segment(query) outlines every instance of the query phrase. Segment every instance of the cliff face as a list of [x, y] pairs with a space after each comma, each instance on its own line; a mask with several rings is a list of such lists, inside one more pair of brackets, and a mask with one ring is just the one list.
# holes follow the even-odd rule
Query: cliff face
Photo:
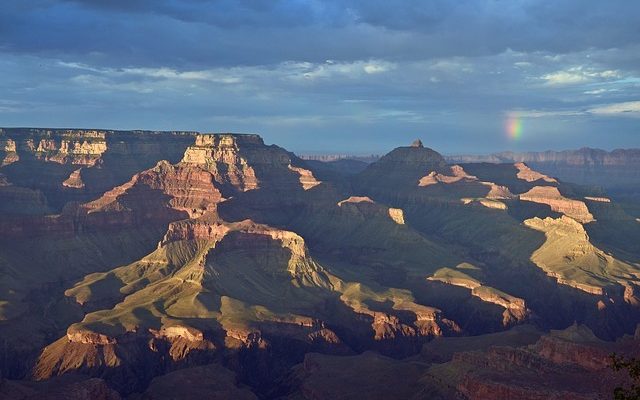
[[590, 165], [594, 166], [611, 165], [619, 165], [640, 164], [640, 149], [618, 149], [608, 152], [604, 150], [589, 148], [582, 148], [577, 150], [534, 152], [504, 152], [487, 155], [468, 155], [446, 156], [447, 161], [471, 163], [472, 162], [493, 162], [497, 163], [512, 162], [537, 163], [549, 163], [573, 165]]
[[640, 185], [640, 149], [619, 149], [608, 152], [603, 150], [587, 148], [582, 148], [577, 150], [517, 153], [513, 152], [496, 153], [484, 156], [448, 156], [446, 161], [471, 163], [478, 162], [504, 163], [523, 162], [544, 173], [562, 180], [579, 184], [601, 186], [618, 195], [639, 194], [636, 188]]
[[2, 165], [7, 165], [21, 160], [21, 156], [25, 158], [33, 158], [48, 162], [63, 164], [72, 164], [88, 166], [94, 165], [107, 149], [106, 132], [94, 130], [52, 130], [30, 129], [5, 129], [0, 130], [1, 139], [0, 146], [4, 152], [2, 161]]
[[[147, 161], [185, 147], [180, 161], [175, 163], [162, 159], [149, 169], [134, 174], [121, 184], [96, 196], [95, 200], [79, 205], [71, 203], [58, 215], [33, 216], [28, 219], [18, 216], [30, 209], [43, 213], [50, 211], [46, 189], [26, 189], [13, 184], [19, 177], [11, 179], [13, 164], [5, 168], [9, 177], [0, 189], [0, 197], [11, 198], [16, 216], [2, 221], [0, 225], [4, 228], [0, 235], [9, 237], [47, 234], [55, 230], [70, 236], [84, 229], [94, 231], [100, 227], [133, 226], [145, 223], [163, 224], [180, 219], [185, 215], [196, 217], [214, 209], [225, 198], [265, 186], [259, 195], [261, 201], [253, 203], [263, 207], [274, 207], [273, 203], [288, 198], [296, 200], [296, 189], [307, 190], [319, 185], [310, 171], [294, 164], [301, 162], [289, 153], [275, 146], [266, 146], [258, 135], [209, 134], [198, 135], [171, 133], [179, 139], [172, 149], [161, 149], [156, 142], [150, 147], [143, 146], [144, 141], [152, 143], [156, 133], [140, 132], [111, 133], [121, 139], [111, 150], [104, 153], [96, 163], [86, 169], [75, 169], [61, 182], [49, 182], [56, 193], [71, 193], [83, 197], [98, 186], [105, 186], [112, 177], [125, 175], [129, 169], [138, 169], [143, 161], [138, 160], [142, 153]], [[109, 137], [108, 133], [89, 131], [91, 137]], [[22, 210], [14, 200], [25, 198]], [[181, 146], [185, 138], [193, 142], [191, 146]], [[42, 170], [48, 170], [48, 165], [37, 167]], [[118, 162], [120, 157], [128, 160], [124, 163]], [[34, 134], [49, 134], [37, 130]], [[85, 135], [84, 131], [71, 133]], [[41, 179], [41, 175], [29, 179]], [[71, 135], [66, 131], [58, 134]], [[170, 135], [162, 140], [171, 140]]]
[[472, 296], [476, 297], [485, 302], [495, 304], [503, 308], [503, 324], [505, 327], [513, 324], [520, 323], [529, 318], [531, 312], [527, 308], [524, 300], [508, 294], [495, 288], [488, 286], [464, 272], [481, 274], [481, 269], [467, 263], [463, 263], [454, 268], [442, 268], [438, 270], [426, 280], [440, 282], [445, 284], [462, 287], [470, 290]]
[[58, 211], [69, 201], [85, 201], [97, 197], [105, 191], [128, 180], [134, 174], [151, 167], [162, 159], [174, 163], [178, 161], [187, 147], [194, 142], [195, 132], [114, 131], [106, 130], [6, 128], [0, 128], [0, 165], [4, 166], [3, 172], [12, 183], [19, 186], [42, 191], [49, 206]]
[[590, 212], [586, 204], [582, 201], [567, 198], [562, 195], [556, 187], [548, 186], [536, 186], [527, 192], [519, 195], [520, 200], [528, 201], [538, 203], [549, 205], [552, 210], [569, 216], [582, 223], [587, 223], [594, 220], [593, 216]]
[[194, 145], [187, 147], [181, 163], [200, 166], [214, 174], [217, 182], [230, 185], [241, 191], [257, 189], [259, 185], [254, 169], [249, 164], [247, 158], [240, 154], [240, 149], [245, 150], [246, 147], [265, 147], [262, 139], [256, 135], [224, 135], [220, 136], [212, 135], [198, 135]]

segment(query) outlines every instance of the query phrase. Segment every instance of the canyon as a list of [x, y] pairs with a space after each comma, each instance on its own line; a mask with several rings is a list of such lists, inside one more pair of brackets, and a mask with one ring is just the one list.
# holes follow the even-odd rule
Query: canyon
[[[608, 355], [614, 352], [636, 357], [640, 348], [640, 229], [633, 191], [619, 189], [635, 178], [629, 170], [610, 186], [584, 178], [572, 181], [564, 176], [589, 176], [588, 171], [621, 167], [621, 159], [634, 158], [634, 152], [590, 153], [593, 163], [572, 154], [447, 158], [419, 142], [398, 148], [364, 166], [304, 159], [254, 134], [18, 128], [1, 128], [0, 137], [0, 398], [30, 399], [49, 392], [69, 398], [118, 399], [155, 399], [210, 395], [214, 398], [309, 399], [352, 398], [597, 398], [628, 382], [608, 367]], [[574, 175], [560, 169], [538, 168], [539, 163], [570, 164]]]

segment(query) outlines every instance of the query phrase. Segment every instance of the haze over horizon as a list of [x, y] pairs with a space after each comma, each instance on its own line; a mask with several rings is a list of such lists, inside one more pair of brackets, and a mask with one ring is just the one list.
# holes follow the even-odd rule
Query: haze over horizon
[[381, 154], [420, 137], [425, 145], [447, 154], [577, 149], [585, 146], [606, 149], [640, 147], [640, 29], [637, 24], [640, 2], [563, 0], [552, 4], [540, 1], [412, 1], [402, 8], [383, 1], [248, 1], [170, 0], [98, 1], [74, 0], [36, 0], [4, 4], [0, 14], [0, 126], [258, 132], [268, 141], [299, 153], [328, 153]]

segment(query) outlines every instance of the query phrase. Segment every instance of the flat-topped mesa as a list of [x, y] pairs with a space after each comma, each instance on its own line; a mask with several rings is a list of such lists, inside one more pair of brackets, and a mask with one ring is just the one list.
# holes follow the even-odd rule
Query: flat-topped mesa
[[244, 159], [253, 166], [262, 165], [270, 167], [276, 165], [286, 168], [292, 161], [293, 156], [285, 150], [275, 145], [265, 145], [261, 137], [256, 134], [231, 134], [222, 133], [218, 134], [196, 134], [195, 143], [187, 147], [183, 157], [182, 162], [193, 163], [203, 165], [210, 165], [216, 162], [228, 164], [235, 162], [239, 159]]
[[131, 155], [138, 154], [142, 157], [149, 157], [156, 153], [165, 156], [171, 152], [166, 146], [183, 147], [197, 133], [185, 131], [125, 131], [90, 129], [52, 129], [30, 128], [0, 128], [0, 164], [6, 164], [17, 161], [23, 157], [61, 164], [70, 164], [91, 166], [108, 153], [112, 155]]
[[7, 164], [18, 161], [21, 153], [30, 154], [41, 160], [63, 164], [92, 165], [107, 151], [106, 131], [90, 130], [52, 130], [30, 129], [17, 131], [2, 129], [0, 133], [0, 144], [4, 154], [2, 164]]
[[121, 131], [89, 129], [0, 128], [0, 166], [12, 165], [4, 173], [13, 184], [42, 191], [50, 208], [56, 212], [60, 212], [68, 202], [84, 202], [98, 198], [106, 191], [127, 182], [134, 174], [152, 167], [163, 159], [176, 164], [183, 155], [186, 148], [194, 142], [195, 132], [169, 131]]
[[229, 133], [203, 133], [196, 136], [195, 146], [210, 147], [216, 147], [235, 146], [245, 144], [264, 145], [264, 141], [259, 135], [255, 134]]
[[181, 162], [208, 166], [217, 162], [222, 162], [226, 164], [232, 164], [238, 161], [238, 153], [241, 147], [247, 145], [260, 146], [264, 146], [263, 140], [257, 135], [227, 134], [198, 134], [195, 139], [195, 143], [187, 148]]
[[423, 177], [418, 181], [418, 186], [427, 186], [439, 183], [444, 183], [446, 184], [455, 183], [464, 179], [471, 180], [479, 180], [476, 176], [468, 175], [461, 166], [457, 165], [450, 166], [451, 175], [442, 174], [435, 171], [431, 171], [430, 173]]

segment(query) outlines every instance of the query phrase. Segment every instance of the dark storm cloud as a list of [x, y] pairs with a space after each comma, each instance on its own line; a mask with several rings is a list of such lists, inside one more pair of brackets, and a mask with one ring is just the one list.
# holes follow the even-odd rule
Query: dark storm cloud
[[[408, 0], [400, 2], [377, 0], [34, 0], [7, 2], [0, 7], [0, 124], [87, 126], [134, 128], [260, 131], [273, 140], [296, 149], [347, 149], [378, 152], [406, 141], [421, 132], [428, 132], [433, 144], [446, 151], [487, 150], [525, 145], [530, 148], [590, 146], [638, 146], [640, 102], [640, 2], [576, 0], [545, 1], [489, 0]], [[525, 135], [520, 143], [508, 142], [501, 129], [505, 115], [515, 114], [525, 120]], [[602, 134], [616, 131], [614, 139]]]
[[156, 65], [167, 61], [176, 66], [250, 64], [262, 64], [288, 60], [322, 61], [328, 59], [345, 61], [370, 58], [409, 60], [448, 56], [473, 56], [499, 53], [509, 48], [518, 51], [547, 51], [564, 53], [591, 47], [602, 48], [618, 47], [637, 42], [640, 35], [636, 16], [640, 14], [640, 2], [566, 0], [557, 2], [412, 0], [400, 3], [381, 0], [348, 1], [172, 0], [71, 0], [65, 1], [41, 0], [27, 3], [13, 2], [3, 5], [0, 43], [6, 50], [18, 52], [53, 53], [89, 56], [100, 54], [112, 64]]

